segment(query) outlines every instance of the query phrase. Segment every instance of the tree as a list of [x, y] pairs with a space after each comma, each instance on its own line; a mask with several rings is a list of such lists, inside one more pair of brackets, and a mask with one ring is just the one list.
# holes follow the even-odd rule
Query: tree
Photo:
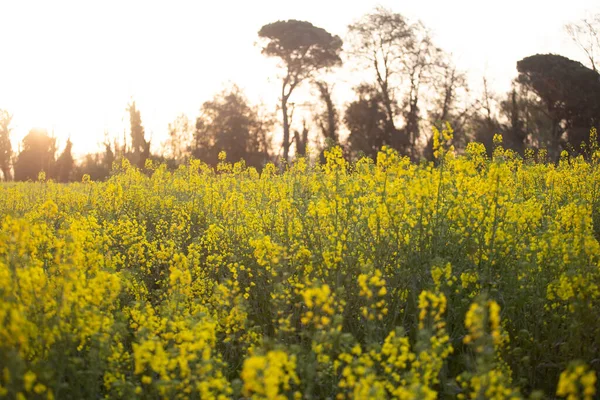
[[38, 128], [34, 128], [26, 135], [22, 142], [22, 150], [18, 156], [14, 166], [15, 180], [22, 181], [29, 180], [37, 180], [39, 173], [43, 171], [48, 178], [52, 177], [54, 172], [55, 155], [56, 151], [56, 139], [49, 136], [47, 130]]
[[537, 148], [548, 148], [550, 144], [550, 133], [552, 130], [552, 119], [547, 110], [543, 102], [540, 98], [531, 88], [526, 85], [521, 84], [516, 81], [517, 95], [517, 103], [520, 111], [519, 116], [521, 120], [522, 128], [528, 135], [528, 145]]
[[180, 114], [173, 122], [168, 125], [168, 131], [169, 137], [165, 143], [168, 153], [168, 157], [172, 158], [177, 164], [182, 163], [187, 155], [187, 151], [191, 143], [190, 138], [193, 132], [193, 127], [188, 117], [184, 114]]
[[58, 182], [69, 182], [72, 178], [74, 167], [74, 160], [72, 154], [72, 143], [69, 137], [63, 151], [56, 161], [56, 171], [55, 175]]
[[405, 134], [408, 139], [410, 148], [410, 155], [414, 160], [416, 156], [417, 145], [420, 135], [420, 106], [421, 94], [424, 84], [432, 83], [436, 69], [442, 66], [442, 51], [434, 45], [429, 30], [420, 22], [410, 25], [411, 40], [407, 42], [404, 58], [402, 56], [402, 61], [406, 75], [408, 79], [408, 94], [404, 102]]
[[140, 168], [144, 167], [146, 159], [149, 158], [150, 142], [146, 141], [144, 128], [142, 124], [140, 111], [136, 107], [135, 100], [128, 106], [127, 110], [130, 116], [131, 151], [131, 160], [132, 164], [136, 165]]
[[275, 22], [263, 26], [258, 33], [259, 37], [267, 41], [261, 53], [270, 57], [275, 57], [281, 59], [281, 67], [285, 70], [282, 81], [281, 92], [281, 107], [283, 123], [283, 156], [285, 161], [289, 160], [290, 137], [290, 117], [288, 113], [288, 101], [294, 90], [303, 81], [312, 77], [319, 70], [330, 68], [341, 64], [340, 54], [342, 47], [342, 40], [337, 36], [331, 34], [325, 30], [305, 21], [289, 20]]
[[484, 144], [488, 152], [491, 153], [493, 149], [493, 138], [495, 134], [501, 134], [501, 125], [497, 114], [498, 106], [497, 95], [490, 90], [487, 78], [484, 75], [483, 80], [481, 98], [477, 99], [473, 106], [474, 112], [469, 121], [469, 129], [473, 137], [476, 141]]
[[303, 120], [303, 128], [301, 134], [298, 130], [294, 131], [294, 140], [296, 145], [296, 149], [297, 155], [304, 157], [307, 153], [308, 143], [308, 135], [309, 131], [307, 125], [306, 120]]
[[117, 158], [118, 146], [117, 140], [115, 137], [113, 140], [113, 144], [111, 144], [108, 132], [105, 132], [105, 140], [103, 144], [105, 149], [103, 156], [103, 164], [107, 172], [106, 175], [107, 178], [113, 168], [113, 164]]
[[600, 74], [580, 63], [558, 55], [546, 54], [542, 55], [538, 54], [518, 61], [517, 66], [519, 73], [518, 81], [534, 91], [544, 103], [553, 123], [550, 138], [552, 156], [557, 157], [560, 150], [561, 140], [566, 132], [566, 138], [572, 145], [577, 146], [587, 138], [590, 127], [599, 125], [600, 119]]
[[549, 133], [552, 128], [552, 122], [543, 104], [537, 95], [531, 91], [531, 89], [515, 80], [511, 91], [506, 94], [505, 98], [499, 102], [499, 113], [501, 122], [497, 131], [503, 135], [503, 147], [511, 149], [523, 155], [525, 148], [548, 148], [552, 145], [549, 140]]
[[269, 159], [269, 141], [267, 136], [273, 125], [272, 119], [268, 117], [262, 117], [259, 108], [249, 105], [248, 101], [240, 89], [234, 85], [233, 87], [222, 91], [211, 100], [204, 103], [201, 110], [201, 114], [197, 119], [192, 150], [194, 156], [209, 164], [216, 165], [218, 153], [225, 150], [229, 159], [236, 161], [244, 159], [247, 165], [259, 167], [264, 165]]
[[3, 175], [3, 179], [6, 181], [11, 180], [11, 169], [12, 147], [10, 139], [10, 134], [11, 130], [10, 125], [12, 117], [6, 110], [0, 110], [0, 170]]
[[451, 61], [447, 60], [440, 65], [437, 78], [434, 82], [434, 89], [438, 94], [437, 100], [434, 103], [434, 109], [430, 112], [430, 116], [434, 124], [439, 124], [449, 120], [455, 112], [458, 93], [461, 89], [468, 92], [466, 76], [463, 72], [459, 71]]
[[[86, 154], [81, 163], [73, 171], [72, 178], [77, 181], [81, 181], [83, 175], [88, 174], [93, 181], [102, 181], [107, 179], [112, 171], [113, 163], [117, 158], [116, 153], [120, 147], [115, 138], [112, 145], [107, 133], [105, 135], [104, 148], [104, 152], [100, 153], [94, 153]], [[122, 154], [118, 156], [122, 158]]]
[[402, 61], [408, 50], [412, 45], [414, 40], [410, 24], [402, 15], [378, 6], [373, 12], [365, 15], [359, 20], [348, 27], [349, 32], [350, 54], [357, 58], [361, 64], [372, 70], [375, 76], [375, 80], [386, 115], [385, 126], [386, 134], [394, 143], [388, 143], [399, 149], [406, 149], [410, 140], [396, 128], [395, 120], [398, 113], [396, 105], [396, 91], [401, 85], [404, 66]]
[[89, 153], [91, 154], [86, 154], [80, 164], [76, 167], [73, 175], [73, 179], [77, 181], [81, 181], [84, 174], [90, 176], [90, 179], [94, 181], [103, 181], [108, 177], [109, 173], [104, 162], [102, 153]]
[[577, 23], [572, 23], [565, 25], [565, 29], [575, 44], [577, 44], [584, 52], [591, 66], [592, 70], [598, 72], [598, 66], [600, 54], [600, 13], [589, 18], [585, 18]]
[[522, 107], [519, 100], [516, 88], [514, 86], [512, 90], [508, 95], [506, 100], [500, 102], [501, 112], [507, 119], [508, 123], [503, 131], [503, 140], [505, 147], [510, 148], [521, 154], [523, 154], [528, 137], [528, 133], [524, 128], [524, 124], [522, 116]]
[[[466, 74], [457, 68], [447, 55], [440, 63], [435, 70], [435, 76], [432, 80], [432, 86], [435, 96], [432, 102], [432, 107], [428, 114], [430, 123], [439, 129], [443, 129], [446, 122], [450, 123], [454, 133], [453, 143], [457, 149], [464, 148], [469, 140], [465, 128], [472, 115], [474, 108], [468, 100], [469, 89]], [[427, 159], [433, 160], [433, 136], [430, 136], [427, 143], [424, 154]]]
[[374, 158], [383, 145], [390, 143], [390, 132], [388, 128], [388, 120], [385, 103], [383, 96], [378, 88], [367, 84], [363, 84], [354, 89], [358, 95], [358, 99], [348, 105], [345, 112], [344, 119], [345, 124], [349, 132], [348, 141], [348, 145], [350, 152], [355, 159], [363, 155]]
[[319, 93], [319, 97], [324, 106], [324, 110], [316, 115], [315, 121], [320, 130], [323, 137], [331, 144], [339, 144], [339, 138], [338, 134], [339, 124], [339, 116], [332, 98], [332, 85], [331, 85], [325, 81], [315, 79], [314, 84], [317, 88]]

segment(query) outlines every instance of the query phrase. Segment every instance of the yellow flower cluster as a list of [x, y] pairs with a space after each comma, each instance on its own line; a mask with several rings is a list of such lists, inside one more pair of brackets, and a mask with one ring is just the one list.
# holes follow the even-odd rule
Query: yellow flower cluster
[[387, 294], [386, 283], [385, 279], [382, 278], [382, 274], [380, 270], [374, 270], [371, 275], [361, 274], [358, 276], [359, 296], [363, 298], [365, 305], [361, 307], [361, 314], [368, 322], [377, 319], [381, 321], [388, 313], [385, 298]]
[[317, 329], [325, 329], [331, 322], [331, 320], [335, 312], [335, 302], [334, 297], [328, 285], [324, 285], [319, 287], [308, 288], [302, 291], [302, 296], [305, 304], [308, 310], [302, 316], [301, 321], [303, 325], [313, 325]]
[[[491, 300], [485, 304], [481, 304], [477, 302], [473, 303], [466, 314], [465, 323], [468, 333], [463, 340], [466, 344], [479, 342], [488, 333], [492, 336], [494, 346], [498, 346], [502, 345], [506, 338], [501, 331], [500, 322], [500, 307], [497, 302]], [[483, 351], [483, 343], [476, 348], [478, 352]]]
[[501, 353], [508, 338], [501, 328], [500, 315], [500, 307], [496, 301], [480, 299], [471, 305], [465, 317], [465, 326], [468, 332], [464, 339], [465, 343], [473, 346], [475, 355], [474, 360], [474, 367], [462, 374], [457, 379], [463, 390], [458, 397], [465, 399], [477, 399], [481, 398], [492, 399], [521, 399], [522, 397], [518, 389], [512, 386], [512, 372], [510, 368], [502, 358]]
[[381, 346], [375, 346], [365, 352], [359, 344], [354, 345], [351, 350], [340, 354], [336, 363], [336, 370], [341, 368], [341, 379], [338, 386], [341, 390], [337, 398], [370, 399], [390, 398], [401, 399], [436, 399], [438, 394], [439, 375], [445, 361], [453, 351], [449, 337], [446, 332], [443, 317], [446, 305], [445, 295], [423, 291], [419, 297], [420, 320], [418, 334], [418, 339], [413, 352], [409, 339], [398, 329], [389, 333]]
[[438, 159], [442, 158], [446, 155], [452, 155], [454, 151], [454, 147], [451, 145], [447, 147], [443, 145], [452, 141], [454, 132], [449, 123], [447, 123], [441, 133], [437, 128], [438, 127], [433, 127], [433, 152], [434, 158]]
[[454, 151], [452, 129], [448, 126], [433, 135], [435, 161], [414, 163], [390, 148], [383, 148], [375, 160], [347, 161], [338, 146], [324, 152], [324, 164], [303, 158], [281, 168], [269, 163], [260, 171], [220, 155], [218, 167], [211, 168], [196, 159], [174, 171], [150, 161], [142, 171], [124, 161], [116, 165], [109, 181], [57, 184], [41, 174], [37, 182], [0, 184], [0, 398], [37, 399], [82, 398], [133, 399], [318, 398], [347, 399], [522, 398], [538, 392], [547, 397], [594, 398], [598, 392], [600, 318], [600, 157], [595, 130], [585, 153], [567, 152], [558, 163], [548, 162], [546, 152], [529, 150], [524, 157], [503, 148], [500, 136], [489, 153], [482, 144], [470, 143], [462, 155]]
[[587, 365], [575, 362], [570, 365], [569, 368], [561, 373], [556, 393], [557, 396], [566, 398], [569, 400], [575, 400], [579, 399], [584, 400], [592, 400], [596, 393], [597, 376], [595, 371], [589, 369]]
[[270, 351], [264, 356], [252, 356], [245, 360], [243, 366], [241, 373], [241, 377], [243, 381], [243, 395], [255, 399], [283, 400], [288, 399], [292, 389], [292, 385], [296, 386], [300, 383], [295, 371], [296, 367], [296, 360], [295, 356], [289, 356], [286, 352], [279, 350]]
[[600, 285], [582, 275], [577, 275], [569, 276], [566, 274], [561, 274], [557, 280], [549, 284], [547, 288], [547, 299], [552, 302], [549, 305], [550, 309], [555, 309], [562, 306], [566, 308], [570, 313], [575, 312], [575, 307], [579, 304], [586, 304], [590, 302], [594, 302], [600, 299]]
[[469, 271], [461, 273], [460, 278], [462, 289], [469, 289], [468, 297], [473, 298], [478, 294], [480, 288], [479, 281], [479, 277], [477, 272], [472, 271]]

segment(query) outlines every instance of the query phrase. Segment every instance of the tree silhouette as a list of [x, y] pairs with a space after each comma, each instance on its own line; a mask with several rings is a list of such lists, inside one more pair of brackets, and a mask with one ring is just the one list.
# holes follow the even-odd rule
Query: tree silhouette
[[92, 181], [101, 181], [106, 179], [108, 175], [107, 171], [103, 163], [102, 159], [102, 155], [99, 153], [87, 153], [81, 161], [81, 163], [76, 167], [74, 175], [74, 180], [81, 181], [84, 175], [88, 175]]
[[303, 157], [307, 155], [308, 141], [308, 135], [309, 131], [306, 120], [303, 120], [302, 131], [300, 132], [296, 130], [294, 132], [294, 139], [296, 146], [296, 151], [297, 155]]
[[[432, 108], [428, 115], [431, 124], [438, 127], [438, 129], [443, 129], [446, 122], [449, 122], [454, 132], [453, 144], [458, 148], [464, 148], [469, 139], [465, 128], [474, 111], [473, 105], [468, 101], [467, 96], [469, 91], [466, 74], [458, 70], [448, 56], [436, 67], [436, 75], [432, 82], [433, 90], [436, 94], [431, 104]], [[433, 160], [433, 136], [430, 136], [427, 143], [424, 153], [426, 159]]]
[[72, 143], [69, 137], [66, 144], [65, 148], [61, 154], [58, 158], [56, 162], [56, 170], [55, 175], [58, 182], [68, 182], [71, 180], [74, 170], [75, 163], [72, 154]]
[[47, 130], [38, 128], [34, 128], [26, 135], [22, 142], [22, 150], [18, 156], [14, 166], [15, 180], [21, 181], [30, 180], [37, 180], [39, 173], [43, 171], [48, 178], [53, 177], [56, 148], [56, 139], [49, 136]]
[[391, 140], [385, 103], [382, 93], [376, 87], [364, 84], [354, 89], [360, 98], [349, 104], [345, 112], [344, 119], [345, 124], [349, 132], [348, 143], [350, 152], [355, 158], [364, 155], [374, 158], [382, 146], [387, 144], [389, 145]]
[[149, 157], [150, 142], [146, 141], [144, 128], [142, 124], [140, 111], [136, 107], [135, 100], [128, 106], [127, 110], [130, 116], [131, 151], [131, 160], [132, 164], [136, 165], [140, 168], [144, 167], [146, 159]]
[[184, 114], [180, 114], [173, 122], [168, 124], [168, 134], [169, 136], [165, 144], [167, 151], [167, 157], [171, 158], [176, 164], [182, 163], [185, 159], [187, 155], [187, 151], [192, 141], [190, 141], [193, 131], [193, 126], [188, 117]]
[[482, 80], [483, 81], [481, 98], [477, 100], [473, 106], [475, 111], [472, 115], [468, 124], [473, 137], [478, 142], [484, 144], [489, 154], [492, 153], [494, 146], [493, 139], [495, 134], [501, 134], [501, 126], [498, 115], [498, 103], [497, 94], [492, 91], [489, 86], [487, 77], [484, 76]]
[[507, 117], [508, 123], [503, 132], [503, 141], [506, 145], [505, 147], [511, 148], [521, 154], [523, 154], [528, 136], [528, 132], [524, 128], [524, 122], [521, 114], [523, 110], [520, 105], [516, 88], [513, 87], [512, 91], [509, 94], [507, 99], [501, 102], [501, 109], [504, 115]]
[[322, 80], [315, 80], [314, 85], [318, 88], [319, 98], [323, 104], [324, 110], [315, 116], [315, 120], [320, 130], [322, 135], [330, 145], [339, 144], [339, 138], [338, 134], [339, 124], [339, 116], [332, 98], [332, 85]]
[[482, 98], [476, 101], [471, 108], [475, 111], [467, 119], [467, 129], [473, 134], [473, 139], [484, 144], [490, 156], [494, 149], [493, 138], [495, 134], [501, 134], [503, 138], [503, 147], [513, 150], [519, 154], [523, 155], [526, 148], [548, 149], [552, 157], [557, 157], [558, 148], [552, 144], [551, 135], [553, 123], [545, 105], [538, 96], [529, 86], [521, 84], [517, 79], [513, 81], [512, 89], [501, 97], [490, 91], [486, 77], [484, 78]]
[[80, 164], [75, 169], [73, 173], [72, 178], [77, 181], [81, 180], [84, 174], [89, 175], [93, 181], [101, 181], [105, 180], [109, 177], [112, 170], [113, 164], [117, 157], [113, 148], [116, 149], [120, 147], [115, 140], [113, 144], [111, 144], [107, 137], [104, 143], [103, 142], [104, 151], [95, 153], [86, 154]]
[[236, 161], [244, 159], [247, 165], [258, 167], [263, 166], [269, 159], [269, 141], [267, 136], [273, 125], [271, 118], [262, 118], [258, 107], [251, 106], [239, 87], [234, 86], [219, 93], [211, 100], [204, 103], [201, 109], [201, 114], [197, 119], [192, 150], [192, 155], [213, 166], [218, 162], [218, 152], [225, 151], [229, 160]]
[[12, 147], [10, 139], [10, 134], [11, 130], [10, 125], [12, 117], [6, 110], [0, 110], [0, 170], [3, 175], [3, 179], [6, 181], [11, 180], [11, 169]]
[[[514, 80], [511, 91], [506, 94], [504, 98], [499, 101], [499, 120], [502, 121], [499, 125], [498, 133], [502, 133], [503, 137], [503, 147], [511, 149], [523, 155], [526, 148], [542, 148], [549, 149], [552, 145], [549, 134], [552, 130], [552, 121], [547, 111], [545, 106], [538, 96], [527, 86], [519, 83], [518, 80]], [[557, 154], [555, 149], [551, 149], [552, 154]]]
[[538, 54], [518, 61], [517, 66], [519, 73], [519, 82], [531, 88], [543, 101], [552, 120], [551, 143], [551, 149], [555, 158], [559, 153], [563, 134], [567, 134], [566, 140], [573, 145], [577, 146], [587, 139], [590, 127], [599, 125], [600, 119], [600, 74], [580, 63], [559, 55], [547, 54], [542, 55]]
[[258, 33], [259, 37], [267, 41], [261, 53], [270, 57], [278, 57], [281, 61], [281, 66], [285, 71], [282, 81], [281, 94], [281, 105], [283, 124], [283, 154], [284, 160], [288, 161], [290, 144], [290, 117], [288, 113], [288, 101], [295, 88], [303, 81], [314, 76], [317, 71], [341, 64], [340, 54], [342, 47], [342, 40], [337, 36], [332, 35], [325, 30], [305, 21], [289, 20], [275, 22], [263, 26]]
[[[112, 170], [113, 166], [114, 161], [115, 163], [116, 157], [115, 152], [109, 140], [105, 140], [103, 144], [105, 148], [102, 161], [103, 165], [107, 172], [106, 173], [107, 178], [108, 176]], [[115, 141], [114, 147], [116, 148], [117, 147], [116, 140]]]
[[410, 148], [408, 152], [414, 160], [416, 158], [417, 144], [421, 134], [420, 129], [422, 93], [424, 85], [433, 83], [435, 71], [439, 68], [443, 68], [443, 64], [442, 60], [443, 52], [433, 44], [431, 36], [429, 31], [421, 22], [417, 22], [409, 27], [410, 31], [410, 40], [405, 43], [404, 55], [401, 59], [406, 77], [408, 81], [408, 92], [403, 104], [404, 113], [403, 113], [406, 124], [404, 130], [409, 143]]
[[[526, 136], [525, 141], [526, 146], [538, 148], [549, 148], [551, 142], [550, 133], [552, 130], [552, 119], [543, 102], [535, 92], [531, 88], [526, 85], [521, 84], [515, 80], [513, 91], [506, 97], [508, 98], [500, 103], [500, 111], [510, 122], [508, 138], [508, 146], [510, 146], [512, 132], [517, 132], [521, 129]], [[518, 122], [515, 121], [516, 117], [518, 113]], [[514, 107], [518, 109], [515, 114]], [[516, 95], [515, 99], [512, 95]]]
[[396, 126], [395, 120], [398, 114], [396, 90], [401, 86], [404, 67], [402, 61], [413, 44], [414, 40], [410, 24], [401, 14], [395, 13], [383, 7], [377, 7], [374, 11], [365, 15], [359, 20], [349, 25], [349, 36], [347, 40], [350, 44], [350, 53], [364, 66], [372, 70], [375, 76], [375, 80], [386, 115], [385, 125], [386, 135], [390, 141], [385, 143], [405, 151], [409, 143], [409, 139], [406, 135], [402, 135]]
[[574, 43], [578, 45], [585, 54], [593, 71], [598, 72], [600, 58], [600, 13], [599, 13], [589, 18], [585, 18], [576, 23], [571, 23], [564, 26], [568, 34]]

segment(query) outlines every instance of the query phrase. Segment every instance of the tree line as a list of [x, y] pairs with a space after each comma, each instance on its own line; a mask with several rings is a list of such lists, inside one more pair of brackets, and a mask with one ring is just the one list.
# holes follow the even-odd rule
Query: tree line
[[[70, 138], [59, 154], [54, 138], [44, 129], [33, 129], [23, 140], [17, 153], [12, 150], [10, 138], [12, 115], [0, 109], [0, 170], [5, 180], [36, 180], [40, 171], [60, 182], [78, 180], [85, 174], [98, 181], [109, 176], [114, 161], [126, 158], [133, 164], [143, 168], [147, 159], [163, 162], [173, 168], [193, 157], [212, 165], [218, 163], [218, 154], [224, 150], [230, 160], [244, 160], [247, 165], [259, 168], [269, 162], [286, 163], [296, 156], [306, 155], [313, 139], [319, 152], [332, 145], [342, 146], [348, 158], [373, 157], [382, 146], [390, 146], [413, 160], [432, 159], [431, 127], [449, 123], [455, 131], [455, 147], [460, 152], [471, 139], [481, 142], [490, 150], [494, 134], [503, 134], [504, 146], [523, 154], [526, 148], [546, 149], [550, 157], [556, 159], [562, 150], [576, 148], [586, 141], [591, 127], [600, 125], [600, 78], [597, 55], [600, 51], [600, 14], [566, 26], [566, 32], [584, 53], [588, 66], [559, 55], [549, 54], [532, 55], [516, 62], [517, 74], [508, 93], [498, 94], [491, 90], [486, 76], [482, 78], [482, 93], [474, 97], [467, 81], [467, 74], [456, 67], [450, 54], [436, 45], [429, 29], [421, 21], [411, 21], [401, 14], [382, 7], [378, 7], [349, 25], [344, 39], [306, 21], [291, 20], [274, 22], [263, 26], [258, 32], [263, 55], [278, 61], [281, 81], [277, 112], [271, 112], [262, 105], [251, 104], [239, 86], [231, 85], [203, 104], [195, 121], [182, 114], [168, 125], [168, 139], [162, 145], [160, 154], [151, 153], [151, 141], [146, 137], [140, 111], [132, 101], [128, 106], [130, 129], [122, 140], [107, 138], [101, 152], [86, 155], [80, 163], [74, 163]], [[344, 64], [351, 64], [366, 80], [353, 88], [355, 97], [341, 108], [334, 100], [336, 71]], [[295, 95], [301, 86], [313, 88], [314, 99], [310, 102], [309, 112], [302, 112], [301, 105], [295, 102]], [[274, 136], [279, 123], [283, 134]]]

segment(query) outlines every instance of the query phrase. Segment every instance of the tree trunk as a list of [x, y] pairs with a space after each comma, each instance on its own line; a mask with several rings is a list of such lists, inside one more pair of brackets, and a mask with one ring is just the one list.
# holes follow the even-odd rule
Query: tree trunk
[[12, 179], [10, 169], [10, 167], [3, 167], [1, 168], [3, 175], [4, 181], [11, 181]]
[[395, 126], [393, 112], [391, 106], [391, 101], [387, 93], [388, 92], [384, 92], [383, 98], [387, 116], [386, 127], [386, 133], [387, 137], [386, 144], [389, 145], [398, 150], [401, 150], [402, 142], [398, 136], [398, 132]]
[[327, 103], [328, 107], [328, 125], [329, 137], [334, 143], [338, 143], [339, 141], [336, 129], [335, 110], [330, 98]]
[[301, 134], [297, 131], [294, 132], [294, 134], [296, 145], [296, 151], [298, 156], [305, 157], [308, 143], [308, 129], [306, 125], [306, 121], [303, 121], [303, 127], [302, 134]]
[[443, 104], [442, 111], [440, 118], [442, 124], [444, 124], [447, 120], [449, 112], [450, 103], [452, 96], [452, 90], [451, 86], [447, 86], [445, 90], [444, 100]]
[[389, 94], [387, 90], [387, 84], [384, 90], [383, 89], [383, 93], [384, 104], [388, 118], [388, 124], [392, 131], [392, 133], [396, 133], [396, 130], [394, 122], [394, 114], [391, 105], [391, 100], [389, 96]]
[[410, 148], [407, 152], [410, 156], [412, 160], [416, 160], [416, 141], [419, 135], [418, 114], [418, 96], [411, 94], [409, 101], [409, 111], [406, 120], [406, 135], [407, 133]]
[[554, 161], [559, 159], [561, 150], [560, 147], [560, 137], [562, 136], [562, 132], [560, 128], [560, 122], [557, 118], [553, 118], [553, 123], [551, 135], [551, 140], [549, 152], [550, 159]]
[[285, 161], [288, 162], [289, 160], [290, 136], [290, 130], [288, 113], [287, 104], [287, 100], [288, 100], [286, 96], [282, 96], [281, 104], [283, 116], [283, 152], [284, 152], [283, 156]]
[[331, 95], [331, 90], [325, 82], [320, 82], [315, 82], [319, 89], [321, 97], [325, 104], [327, 109], [327, 128], [323, 130], [324, 135], [335, 143], [338, 143], [337, 126], [335, 105], [334, 104]]

